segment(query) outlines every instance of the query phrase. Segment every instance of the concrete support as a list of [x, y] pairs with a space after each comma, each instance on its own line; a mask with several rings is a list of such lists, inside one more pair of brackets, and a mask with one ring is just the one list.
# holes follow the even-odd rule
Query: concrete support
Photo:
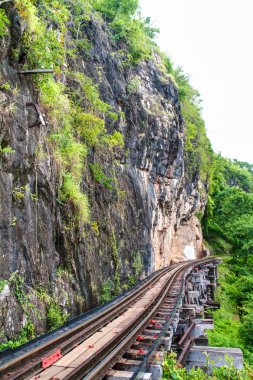
[[208, 340], [206, 330], [213, 329], [214, 325], [209, 310], [216, 310], [220, 305], [214, 301], [215, 290], [217, 285], [217, 280], [218, 276], [217, 265], [209, 264], [199, 268], [197, 268], [188, 275], [185, 286], [185, 293], [184, 300], [180, 315], [180, 323], [173, 339], [173, 348], [176, 344], [180, 343], [178, 337], [183, 337], [192, 322], [195, 326], [191, 330], [191, 335], [188, 343], [189, 353], [185, 356], [185, 348], [178, 347], [178, 354], [180, 359], [186, 360], [187, 369], [196, 366], [206, 367], [207, 357], [209, 357], [208, 366], [221, 366], [229, 362], [228, 356], [234, 361], [234, 365], [238, 368], [242, 368], [243, 364], [243, 356], [240, 349], [220, 348], [208, 347]]
[[159, 380], [162, 378], [163, 372], [163, 371], [164, 351], [157, 351], [155, 355], [152, 364], [147, 367], [147, 372], [148, 372], [152, 374], [152, 380]]
[[232, 361], [236, 368], [241, 369], [243, 368], [243, 355], [241, 350], [236, 348], [211, 347], [195, 346], [191, 348], [191, 349], [185, 364], [187, 369], [190, 369], [198, 366], [203, 368], [220, 367], [226, 365], [230, 365]]

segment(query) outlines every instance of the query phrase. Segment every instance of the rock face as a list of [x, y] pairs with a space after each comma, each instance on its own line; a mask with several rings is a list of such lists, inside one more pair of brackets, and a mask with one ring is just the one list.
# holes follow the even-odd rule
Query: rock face
[[[21, 67], [12, 54], [16, 46], [20, 28], [16, 12], [6, 6], [8, 14], [12, 21], [10, 35], [1, 39], [1, 84], [10, 84], [1, 87], [0, 134], [1, 148], [12, 147], [14, 153], [0, 153], [1, 166], [0, 171], [0, 278], [7, 281], [0, 294], [0, 325], [4, 337], [11, 338], [25, 326], [26, 311], [20, 304], [16, 278], [10, 280], [13, 273], [22, 278], [22, 285], [29, 300], [42, 310], [42, 321], [35, 313], [32, 317], [36, 334], [46, 330], [46, 310], [48, 306], [45, 293], [69, 315], [73, 316], [98, 304], [104, 281], [110, 278], [124, 289], [131, 276], [143, 277], [160, 268], [187, 257], [187, 246], [194, 247], [196, 258], [202, 255], [202, 241], [201, 228], [193, 214], [205, 210], [206, 192], [197, 175], [195, 181], [187, 179], [183, 154], [184, 126], [177, 90], [173, 82], [159, 71], [159, 58], [133, 66], [126, 66], [117, 53], [119, 48], [111, 39], [106, 27], [101, 20], [92, 19], [82, 32], [87, 36], [91, 44], [89, 56], [78, 56], [75, 63], [79, 70], [92, 78], [99, 86], [101, 96], [121, 117], [114, 124], [108, 119], [106, 127], [110, 133], [117, 129], [123, 133], [125, 141], [124, 151], [119, 151], [113, 175], [117, 181], [119, 191], [110, 191], [94, 181], [88, 168], [83, 187], [89, 198], [93, 223], [80, 229], [66, 224], [66, 213], [71, 212], [58, 202], [59, 168], [48, 141], [52, 128], [42, 108], [45, 125], [30, 127], [36, 118], [33, 107], [26, 104], [32, 102], [41, 105], [32, 77], [16, 74]], [[110, 162], [105, 162], [109, 175], [112, 166]], [[7, 315], [11, 304], [16, 313]], [[91, 163], [96, 152], [90, 152], [89, 159]]]
[[173, 262], [176, 262], [184, 260], [190, 260], [198, 258], [201, 258], [205, 256], [209, 253], [206, 247], [203, 242], [203, 237], [200, 223], [196, 216], [192, 216], [190, 220], [186, 222], [182, 222], [175, 233], [173, 239], [171, 251], [171, 255], [173, 259]]

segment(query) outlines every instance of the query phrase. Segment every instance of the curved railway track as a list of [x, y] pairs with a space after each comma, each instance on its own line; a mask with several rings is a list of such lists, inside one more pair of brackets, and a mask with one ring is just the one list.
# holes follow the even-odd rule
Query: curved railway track
[[[120, 362], [123, 355], [130, 350], [138, 359], [136, 363], [136, 369], [133, 373], [133, 378], [141, 378], [146, 363], [151, 357], [163, 338], [163, 331], [170, 326], [179, 306], [184, 289], [185, 277], [189, 268], [215, 260], [213, 259], [203, 259], [198, 261], [183, 263], [161, 270], [153, 275], [131, 291], [120, 297], [106, 306], [98, 309], [88, 319], [86, 314], [69, 323], [66, 328], [55, 333], [46, 335], [47, 341], [39, 340], [31, 343], [20, 349], [6, 354], [6, 359], [0, 357], [0, 378], [4, 380], [41, 379], [55, 379], [76, 380], [80, 379], [91, 380], [103, 379], [108, 371], [116, 364]], [[96, 348], [92, 343], [94, 336], [100, 337], [108, 330], [110, 333], [99, 339], [100, 344], [96, 344]], [[144, 339], [142, 335], [144, 330], [150, 344], [142, 346]], [[138, 350], [131, 349], [134, 344]], [[78, 359], [75, 360], [75, 351]], [[41, 372], [43, 366], [45, 371]], [[162, 329], [158, 330], [162, 324]]]

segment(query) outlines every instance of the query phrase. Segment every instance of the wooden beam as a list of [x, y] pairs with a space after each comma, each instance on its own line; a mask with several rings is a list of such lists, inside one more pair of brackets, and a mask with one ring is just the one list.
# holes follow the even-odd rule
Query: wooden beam
[[191, 335], [192, 331], [196, 325], [194, 322], [193, 322], [186, 331], [180, 340], [178, 344], [178, 345], [180, 348], [184, 346], [184, 345], [188, 339], [191, 339]]
[[183, 365], [193, 344], [193, 340], [189, 339], [191, 340], [188, 340], [186, 344], [185, 344], [183, 349], [177, 361], [177, 364], [179, 364]]

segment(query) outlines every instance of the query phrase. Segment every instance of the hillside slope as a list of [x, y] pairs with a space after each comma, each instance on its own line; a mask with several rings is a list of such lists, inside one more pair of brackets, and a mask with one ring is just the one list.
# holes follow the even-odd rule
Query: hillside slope
[[[127, 3], [126, 9], [116, 9], [110, 14], [106, 1], [98, 2], [61, 0], [52, 2], [46, 1], [16, 0], [7, 2], [1, 6], [0, 34], [1, 54], [1, 92], [0, 205], [1, 209], [0, 232], [1, 236], [0, 253], [0, 305], [2, 312], [0, 319], [1, 338], [3, 342], [15, 338], [25, 340], [63, 323], [66, 319], [86, 310], [130, 287], [140, 278], [176, 260], [185, 259], [184, 251], [194, 256], [201, 256], [204, 249], [200, 224], [195, 214], [203, 214], [207, 198], [208, 179], [200, 165], [203, 154], [199, 140], [205, 136], [197, 107], [193, 108], [200, 125], [194, 127], [190, 111], [195, 94], [180, 70], [177, 74], [178, 87], [170, 73], [171, 67], [152, 42], [154, 31], [149, 24], [136, 16], [137, 4]], [[53, 68], [54, 74], [19, 74], [22, 71]], [[192, 127], [186, 130], [181, 105], [187, 125]], [[125, 25], [136, 30], [123, 29]], [[141, 38], [133, 40], [139, 34]]]

